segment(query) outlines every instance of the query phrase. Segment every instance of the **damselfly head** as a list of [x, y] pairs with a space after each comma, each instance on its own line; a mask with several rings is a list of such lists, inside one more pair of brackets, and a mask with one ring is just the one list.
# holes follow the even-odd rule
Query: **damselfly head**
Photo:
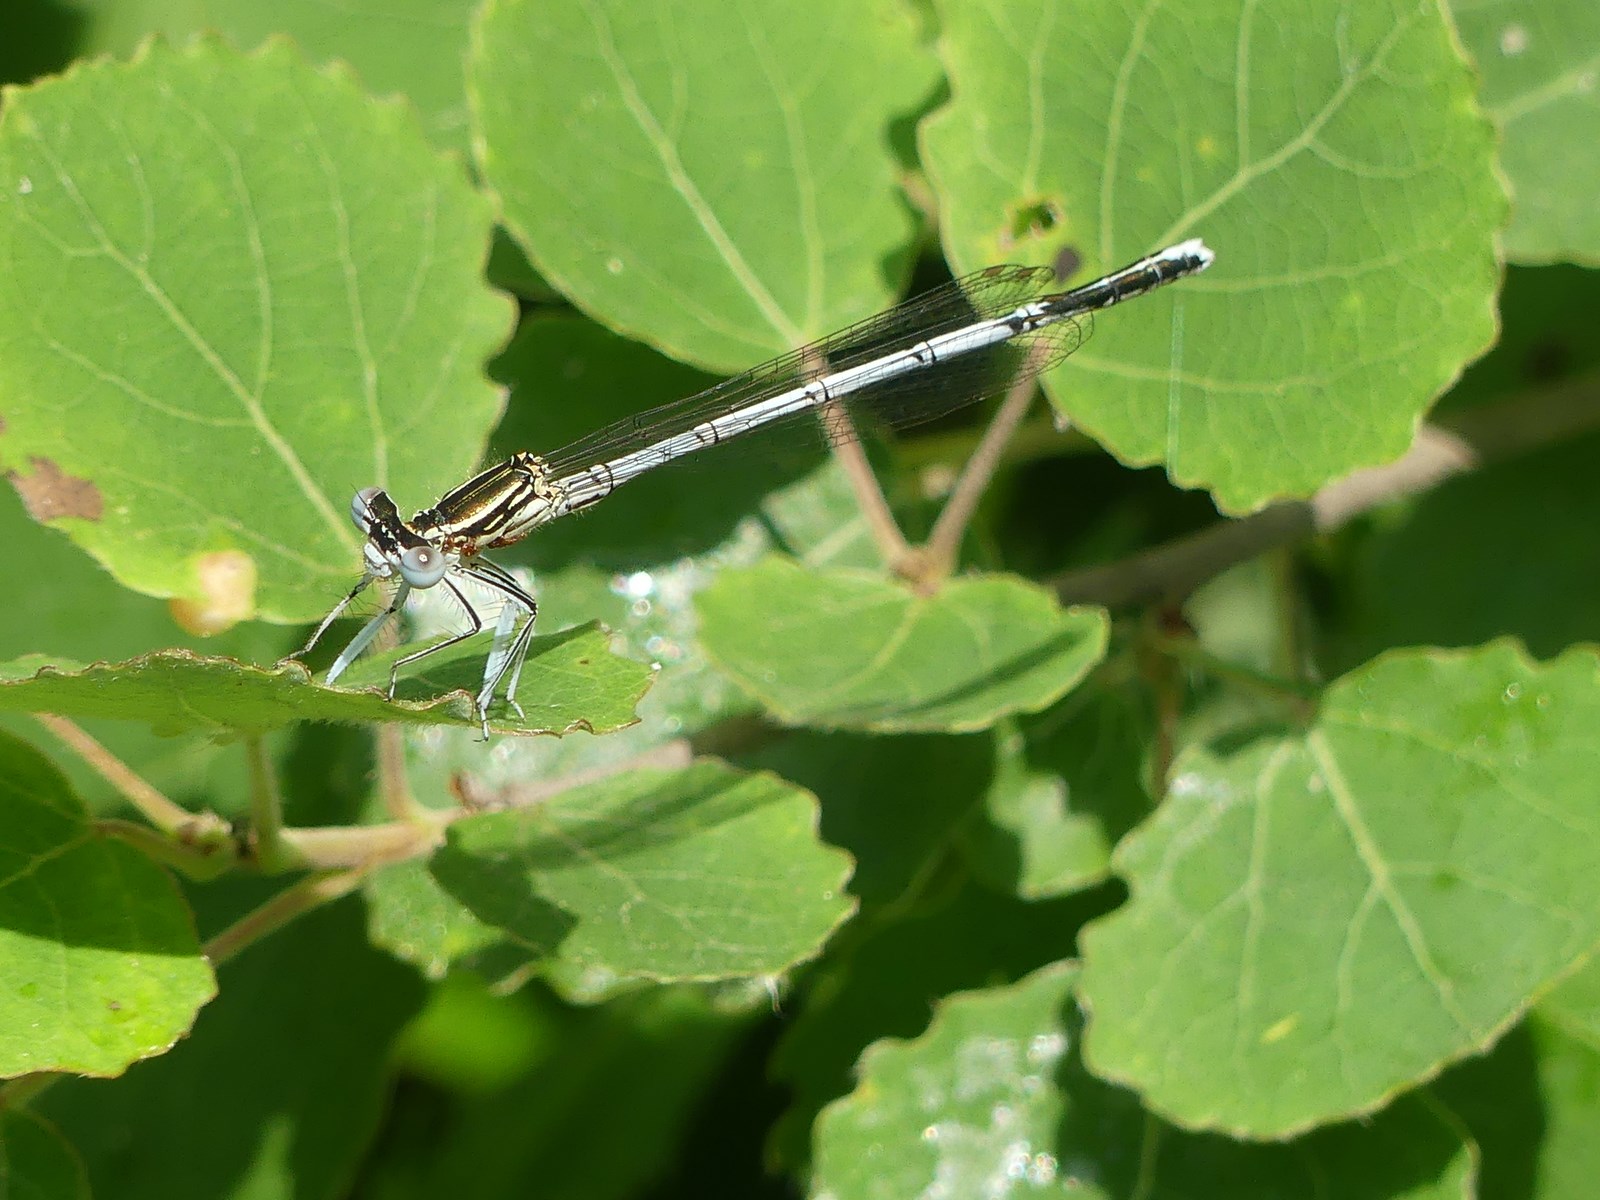
[[381, 488], [369, 487], [357, 492], [351, 503], [351, 520], [366, 537], [363, 554], [369, 574], [384, 579], [391, 578], [397, 570], [402, 579], [413, 588], [426, 589], [435, 586], [459, 560], [459, 556], [448, 552], [416, 532], [402, 519], [392, 499]]

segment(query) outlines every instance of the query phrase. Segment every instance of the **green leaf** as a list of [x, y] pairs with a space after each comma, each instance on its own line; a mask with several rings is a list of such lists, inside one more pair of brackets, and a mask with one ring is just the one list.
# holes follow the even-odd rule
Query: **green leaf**
[[1188, 752], [1174, 764], [1170, 794], [1155, 817], [1121, 844], [1114, 864], [1133, 892], [1130, 904], [1084, 933], [1084, 994], [1093, 1012], [1087, 1061], [1097, 1073], [1138, 1088], [1151, 1106], [1187, 1125], [1275, 1138], [1336, 1117], [1368, 1113], [1455, 1059], [1484, 1050], [1543, 991], [1600, 942], [1600, 894], [1588, 849], [1600, 828], [1590, 786], [1597, 705], [1595, 654], [1577, 649], [1546, 665], [1532, 663], [1510, 642], [1461, 653], [1414, 651], [1391, 654], [1329, 687], [1316, 720], [1302, 733]]
[[1218, 256], [1213, 269], [1103, 316], [1104, 331], [1047, 381], [1057, 408], [1129, 464], [1163, 463], [1176, 483], [1210, 488], [1225, 509], [1249, 510], [1281, 494], [1304, 495], [1356, 467], [1393, 460], [1409, 445], [1421, 413], [1495, 335], [1496, 238], [1506, 204], [1495, 170], [1493, 130], [1473, 108], [1473, 81], [1440, 6], [1395, 0], [1351, 10], [1339, 0], [1316, 0], [1286, 21], [1242, 1], [1158, 9], [980, 0], [942, 6], [944, 54], [954, 99], [922, 126], [923, 157], [936, 191], [946, 252], [964, 269], [1015, 256], [1043, 261], [1066, 244], [1096, 273], [1183, 238], [1202, 235]]
[[1600, 1148], [1591, 1134], [1600, 1124], [1600, 964], [1592, 960], [1545, 997], [1530, 1016], [1528, 1026], [1538, 1078], [1539, 1137], [1522, 1142], [1536, 1147], [1535, 1168], [1540, 1187], [1539, 1200], [1585, 1196], [1600, 1171]]
[[521, 971], [535, 957], [500, 930], [482, 921], [436, 881], [423, 861], [407, 861], [374, 872], [362, 887], [369, 909], [369, 933], [374, 945], [419, 968], [429, 979], [442, 979], [457, 964], [466, 966], [491, 983], [501, 984], [510, 973]]
[[860, 936], [847, 939], [817, 967], [771, 1058], [770, 1074], [789, 1088], [794, 1098], [770, 1137], [771, 1155], [797, 1171], [811, 1154], [813, 1122], [824, 1105], [852, 1089], [854, 1066], [869, 1043], [886, 1036], [911, 1037], [924, 1033], [936, 1002], [954, 991], [1013, 981], [1043, 965], [1072, 955], [1075, 934], [1086, 918], [1104, 913], [1112, 901], [1108, 890], [1030, 905], [970, 883], [923, 899], [924, 903], [895, 910], [888, 919], [862, 922]]
[[1594, 199], [1600, 192], [1600, 168], [1593, 151], [1600, 138], [1600, 10], [1586, 0], [1550, 0], [1534, 6], [1498, 0], [1455, 0], [1450, 9], [1481, 73], [1481, 101], [1502, 129], [1501, 164], [1513, 187], [1512, 223], [1504, 236], [1507, 254], [1522, 262], [1575, 261], [1600, 264], [1600, 213]]
[[[313, 683], [308, 669], [294, 661], [268, 669], [182, 650], [159, 651], [118, 664], [85, 665], [35, 655], [0, 665], [0, 711], [51, 712], [75, 718], [105, 718], [146, 722], [158, 733], [254, 734], [304, 721], [384, 722], [479, 727], [473, 706], [491, 633], [485, 634], [432, 656], [403, 674], [393, 703], [385, 698], [391, 660], [416, 648], [401, 647], [358, 663], [334, 687]], [[603, 732], [632, 724], [634, 706], [649, 685], [650, 669], [609, 653], [607, 635], [593, 625], [532, 639], [519, 691], [524, 718], [497, 705], [492, 727], [510, 733], [561, 734], [576, 731]]]
[[5, 981], [0, 1016], [0, 1077], [47, 1071], [116, 1076], [135, 1060], [164, 1052], [188, 1030], [197, 1010], [216, 993], [212, 972], [198, 946], [192, 916], [165, 872], [129, 846], [95, 831], [82, 804], [53, 765], [25, 743], [0, 732], [0, 920], [0, 975]]
[[776, 975], [811, 957], [854, 907], [842, 891], [850, 870], [847, 855], [817, 841], [815, 799], [770, 774], [745, 774], [705, 761], [682, 771], [641, 770], [563, 792], [535, 807], [468, 818], [452, 824], [448, 845], [433, 858], [432, 873], [477, 916], [541, 953], [555, 955], [557, 972], [576, 990], [592, 993], [634, 978], [659, 982]]
[[319, 62], [342, 60], [356, 68], [368, 90], [376, 94], [404, 93], [420, 111], [427, 134], [439, 147], [455, 149], [465, 158], [469, 150], [463, 61], [467, 46], [467, 27], [476, 0], [343, 0], [335, 6], [315, 0], [282, 0], [267, 6], [248, 0], [208, 0], [175, 4], [172, 0], [65, 0], [66, 5], [80, 12], [79, 55], [86, 58], [106, 53], [125, 58], [151, 33], [177, 42], [199, 34], [219, 33], [241, 49], [250, 49], [275, 36], [291, 36], [305, 54]]
[[1541, 1197], [1581, 1197], [1587, 1195], [1600, 1168], [1600, 1153], [1592, 1136], [1600, 1119], [1600, 1054], [1592, 1029], [1572, 1029], [1539, 1016], [1531, 1022], [1540, 1073], [1540, 1099], [1544, 1120], [1537, 1161]]
[[[1476, 1198], [1483, 1200], [1509, 1200], [1513, 1197], [1550, 1200], [1564, 1193], [1543, 1194], [1536, 1187], [1545, 1121], [1545, 1103], [1538, 1074], [1530, 1021], [1510, 1030], [1486, 1055], [1468, 1059], [1448, 1069], [1426, 1089], [1426, 1096], [1470, 1134], [1479, 1150], [1482, 1162]], [[1587, 1194], [1586, 1190], [1565, 1193], [1574, 1199]]]
[[222, 969], [220, 997], [202, 1013], [191, 1036], [158, 1061], [142, 1064], [117, 1081], [68, 1081], [45, 1092], [36, 1105], [71, 1137], [86, 1158], [96, 1194], [127, 1200], [253, 1200], [257, 1197], [342, 1195], [368, 1148], [391, 1084], [390, 1048], [398, 1032], [422, 1004], [423, 990], [414, 973], [365, 944], [357, 904], [346, 902], [307, 915]]
[[860, 1082], [855, 1093], [824, 1110], [817, 1124], [813, 1197], [986, 1196], [1025, 1186], [1029, 1193], [1077, 1195], [1076, 1180], [1061, 1180], [1054, 1135], [1066, 1108], [1052, 1081], [1069, 1044], [1062, 1016], [1078, 971], [1072, 965], [1046, 969], [1013, 986], [953, 997], [942, 1003], [926, 1035], [910, 1043], [879, 1043], [868, 1049], [858, 1068]]
[[789, 723], [890, 732], [955, 732], [982, 729], [1009, 713], [1039, 711], [1064, 695], [1103, 654], [1107, 634], [1107, 620], [1099, 609], [1062, 610], [1048, 590], [1024, 580], [1000, 576], [955, 578], [927, 598], [876, 574], [862, 571], [808, 571], [789, 561], [773, 557], [747, 570], [726, 572], [699, 596], [702, 642], [712, 659], [780, 718]]
[[1406, 1101], [1377, 1121], [1326, 1130], [1293, 1146], [1257, 1147], [1180, 1133], [1151, 1120], [1127, 1094], [1093, 1079], [1077, 1060], [1080, 1027], [1071, 993], [1077, 969], [1062, 965], [1044, 969], [1012, 986], [952, 996], [941, 1004], [927, 1033], [911, 1042], [879, 1042], [862, 1057], [857, 1091], [823, 1111], [816, 1130], [817, 1162], [811, 1193], [815, 1199], [1026, 1194], [1104, 1200], [1131, 1195], [1238, 1200], [1327, 1195], [1349, 1200], [1385, 1200], [1401, 1195], [1418, 1200], [1468, 1200], [1473, 1179], [1473, 1154], [1456, 1129], [1420, 1102]]
[[816, 794], [821, 806], [821, 833], [828, 843], [848, 851], [857, 862], [849, 890], [866, 906], [914, 900], [917, 887], [928, 880], [946, 856], [965, 819], [980, 805], [996, 757], [991, 739], [985, 736], [911, 735], [892, 737], [862, 734], [807, 732], [783, 738], [749, 756], [740, 764], [768, 769]]
[[347, 496], [361, 484], [397, 485], [401, 504], [431, 500], [474, 465], [500, 402], [478, 365], [507, 330], [511, 307], [479, 278], [490, 234], [490, 206], [427, 144], [409, 111], [366, 98], [343, 73], [311, 71], [281, 44], [244, 57], [211, 44], [175, 51], [153, 46], [134, 64], [95, 63], [7, 96], [0, 124], [0, 405], [6, 420], [0, 455], [38, 515], [56, 522], [129, 588], [206, 605], [208, 564], [238, 564], [240, 610], [276, 621], [303, 621], [327, 609], [360, 567]]
[[42, 1200], [92, 1200], [83, 1163], [71, 1145], [64, 1140], [55, 1128], [26, 1111], [9, 1108], [0, 1112], [0, 1163], [3, 1167], [5, 1193], [9, 1197], [37, 1197]]
[[[123, 588], [61, 533], [31, 520], [11, 487], [0, 486], [0, 545], [27, 569], [13, 572], [6, 585], [6, 620], [0, 623], [0, 664], [46, 650], [50, 661], [122, 661], [156, 646], [182, 645], [197, 652], [269, 662], [298, 647], [305, 635], [297, 631], [250, 621], [215, 637], [204, 639], [179, 630], [166, 603]], [[249, 784], [245, 765], [236, 750], [207, 739], [179, 744], [128, 722], [93, 724], [89, 731], [111, 752], [172, 798], [194, 808], [207, 807], [219, 812], [243, 811]], [[60, 763], [79, 793], [96, 813], [118, 808], [126, 802], [105, 780], [74, 757]], [[26, 739], [34, 736], [38, 726], [20, 714], [0, 713], [0, 724]]]
[[[918, 52], [915, 20], [908, 10], [887, 0], [828, 0], [803, 6], [745, 8], [734, 22], [721, 6], [630, 0], [554, 6], [525, 0], [486, 3], [474, 32], [469, 81], [482, 168], [503, 201], [506, 222], [541, 273], [584, 309], [614, 329], [653, 343], [675, 357], [728, 372], [780, 353], [888, 305], [907, 275], [916, 225], [896, 186], [900, 171], [884, 132], [889, 122], [913, 112], [938, 81], [932, 57]], [[582, 169], [552, 171], [555, 162], [582, 164]]]
[[961, 843], [975, 871], [992, 884], [1032, 900], [1067, 894], [1098, 882], [1109, 873], [1111, 847], [1149, 811], [1150, 801], [1143, 780], [1144, 750], [1151, 737], [1150, 719], [1128, 688], [1093, 679], [1052, 709], [1000, 730], [997, 767], [986, 797], [984, 822], [974, 822]]

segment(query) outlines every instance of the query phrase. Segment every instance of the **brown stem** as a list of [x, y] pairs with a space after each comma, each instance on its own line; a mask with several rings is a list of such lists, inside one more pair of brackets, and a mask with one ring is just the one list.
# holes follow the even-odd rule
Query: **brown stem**
[[405, 759], [404, 735], [399, 724], [386, 724], [379, 727], [376, 737], [377, 771], [378, 789], [385, 812], [397, 821], [413, 821], [420, 817], [432, 816], [433, 811], [417, 801], [410, 789]]
[[299, 915], [349, 894], [360, 885], [371, 868], [359, 868], [311, 876], [280, 892], [267, 902], [250, 912], [207, 942], [202, 951], [214, 967], [219, 966], [248, 946], [280, 928]]
[[1600, 371], [1589, 374], [1503, 402], [1442, 416], [1434, 425], [1422, 427], [1411, 449], [1395, 463], [1360, 470], [1323, 488], [1311, 500], [1280, 503], [1238, 520], [1228, 520], [1110, 565], [1066, 573], [1051, 581], [1062, 602], [1119, 606], [1185, 596], [1207, 580], [1274, 547], [1292, 544], [1313, 533], [1334, 530], [1355, 516], [1396, 499], [1424, 492], [1455, 475], [1600, 428]]
[[258, 863], [267, 871], [280, 869], [280, 839], [282, 831], [282, 800], [275, 769], [266, 753], [264, 740], [259, 734], [246, 738], [246, 750], [250, 779], [251, 835]]
[[73, 721], [55, 714], [39, 713], [33, 717], [122, 794], [151, 824], [185, 844], [206, 845], [218, 840], [231, 840], [231, 828], [226, 821], [212, 813], [193, 813], [172, 801], [125, 764]]
[[916, 553], [900, 529], [848, 414], [838, 405], [829, 406], [822, 419], [832, 445], [833, 453], [851, 487], [864, 521], [881, 557], [890, 570], [896, 571]]
[[103, 818], [92, 822], [95, 831], [133, 846], [155, 861], [163, 863], [193, 879], [204, 881], [216, 878], [232, 867], [238, 860], [239, 848], [232, 839], [210, 841], [191, 845], [171, 837], [144, 824], [113, 818]]
[[441, 842], [443, 829], [458, 812], [441, 812], [431, 821], [414, 820], [373, 825], [290, 828], [281, 831], [279, 853], [283, 867], [318, 870], [341, 869], [367, 869], [420, 856], [434, 850]]
[[1030, 361], [1022, 367], [964, 467], [921, 552], [921, 571], [917, 582], [926, 587], [935, 586], [953, 572], [962, 541], [980, 500], [1001, 463], [1006, 449], [1032, 403], [1038, 370], [1049, 350], [1048, 344], [1040, 341], [1029, 350]]

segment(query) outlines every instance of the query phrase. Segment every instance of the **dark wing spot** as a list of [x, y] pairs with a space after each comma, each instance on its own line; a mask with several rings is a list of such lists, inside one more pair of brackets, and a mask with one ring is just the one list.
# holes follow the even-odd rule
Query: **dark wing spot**
[[94, 521], [102, 520], [104, 508], [103, 495], [92, 481], [65, 474], [53, 460], [35, 456], [30, 458], [33, 473], [25, 476], [18, 472], [9, 472], [8, 477], [20, 496], [31, 517], [41, 523], [71, 517]]

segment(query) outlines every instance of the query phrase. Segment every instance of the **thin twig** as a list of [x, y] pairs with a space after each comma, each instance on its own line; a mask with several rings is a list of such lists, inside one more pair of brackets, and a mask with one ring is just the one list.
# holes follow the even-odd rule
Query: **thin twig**
[[[852, 430], [850, 435], [833, 439], [833, 453], [851, 487], [865, 523], [882, 559], [891, 571], [898, 571], [905, 562], [916, 553], [901, 531], [859, 439]], [[838, 418], [848, 421], [842, 410]], [[830, 426], [835, 418], [829, 417]]]
[[[840, 403], [826, 403], [818, 410], [818, 421], [851, 488], [870, 535], [885, 563], [893, 570], [911, 554], [912, 550], [894, 517], [877, 477], [868, 460], [857, 430], [847, 410]], [[801, 362], [802, 376], [807, 379], [821, 378], [830, 365], [811, 347]]]
[[163, 863], [193, 879], [204, 881], [217, 878], [236, 864], [239, 857], [239, 846], [231, 839], [220, 839], [191, 845], [167, 835], [147, 825], [115, 818], [102, 818], [94, 821], [92, 826], [97, 833], [116, 838], [134, 847], [155, 861]]
[[108, 750], [72, 720], [55, 714], [37, 713], [34, 718], [53, 734], [128, 800], [152, 825], [187, 844], [204, 845], [219, 839], [231, 839], [232, 831], [227, 822], [213, 813], [193, 813], [172, 801]]
[[247, 914], [206, 943], [201, 951], [214, 966], [219, 966], [248, 946], [280, 928], [296, 917], [322, 905], [343, 897], [358, 888], [372, 868], [364, 867], [311, 876], [280, 892], [270, 900]]
[[379, 727], [376, 736], [376, 768], [379, 793], [385, 812], [396, 821], [411, 821], [431, 815], [432, 811], [416, 799], [409, 786], [409, 777], [406, 769], [404, 737], [399, 724], [386, 724]]
[[917, 581], [925, 586], [935, 586], [953, 572], [963, 539], [980, 500], [1001, 463], [1006, 449], [1032, 403], [1035, 392], [1035, 377], [1050, 349], [1048, 343], [1039, 342], [1029, 349], [1027, 361], [1010, 387], [979, 442], [971, 454], [921, 551], [921, 575]]
[[1113, 564], [1062, 574], [1051, 583], [1062, 602], [1120, 606], [1184, 596], [1230, 567], [1277, 547], [1295, 543], [1314, 533], [1335, 530], [1355, 516], [1392, 501], [1427, 491], [1445, 480], [1478, 467], [1600, 429], [1600, 371], [1592, 373], [1494, 405], [1486, 405], [1441, 417], [1435, 425], [1423, 426], [1407, 455], [1388, 465], [1360, 470], [1323, 488], [1312, 500], [1278, 503], [1240, 520], [1227, 520]]
[[444, 829], [460, 810], [436, 812], [433, 821], [416, 820], [370, 825], [288, 828], [281, 831], [279, 852], [283, 867], [317, 870], [342, 869], [366, 869], [418, 857], [435, 849], [441, 842]]
[[250, 779], [251, 837], [258, 863], [267, 871], [280, 869], [280, 839], [282, 831], [282, 801], [275, 768], [266, 753], [263, 737], [257, 734], [246, 738], [246, 750]]
[[0, 1111], [19, 1111], [41, 1093], [62, 1079], [67, 1077], [66, 1073], [55, 1071], [40, 1071], [16, 1077], [0, 1086]]

